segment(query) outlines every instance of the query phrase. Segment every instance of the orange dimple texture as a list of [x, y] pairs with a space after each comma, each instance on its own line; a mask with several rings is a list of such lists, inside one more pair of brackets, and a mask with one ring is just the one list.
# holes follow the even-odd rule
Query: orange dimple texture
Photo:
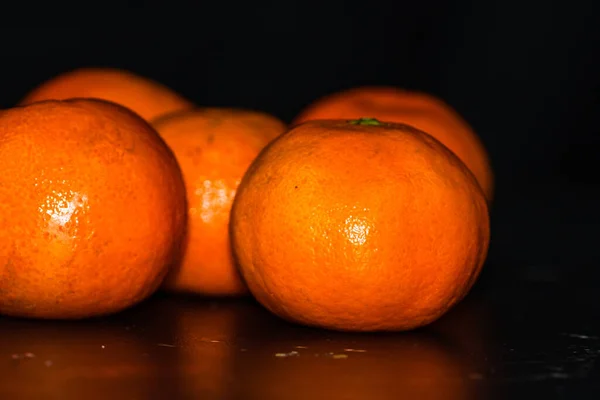
[[97, 98], [118, 103], [132, 110], [148, 121], [165, 114], [192, 108], [192, 102], [165, 86], [159, 83], [123, 70], [108, 68], [82, 68], [62, 74], [47, 81], [35, 88], [20, 103], [24, 105], [43, 100], [60, 100], [72, 98]]
[[425, 325], [440, 317], [466, 294], [476, 279], [486, 256], [489, 240], [489, 223], [486, 200], [479, 186], [462, 162], [435, 139], [410, 127], [396, 124], [385, 127], [354, 126], [341, 121], [314, 121], [298, 126], [274, 141], [253, 163], [240, 186], [232, 210], [232, 242], [244, 277], [251, 291], [262, 304], [282, 317], [305, 324], [344, 330], [403, 330]]
[[230, 210], [238, 185], [249, 165], [266, 144], [285, 130], [285, 124], [275, 117], [255, 111], [234, 109], [206, 108], [166, 116], [154, 122], [154, 126], [173, 150], [182, 168], [187, 189], [189, 217], [185, 254], [179, 267], [173, 269], [163, 285], [168, 290], [220, 296], [247, 294], [247, 289], [240, 277], [233, 260], [228, 229]]
[[298, 124], [309, 120], [322, 119], [354, 119], [364, 117], [376, 118], [382, 121], [402, 123], [408, 124], [433, 136], [456, 154], [474, 174], [489, 200], [493, 199], [494, 179], [488, 154], [479, 138], [464, 119], [453, 109], [439, 99], [427, 94], [386, 87], [361, 87], [330, 95], [318, 100], [309, 106], [296, 117], [294, 124]]
[[0, 284], [0, 312], [9, 315], [46, 318], [77, 318], [116, 312], [140, 301], [156, 290], [177, 254], [185, 229], [186, 212], [185, 189], [180, 171], [173, 154], [152, 128], [135, 114], [115, 104], [96, 100], [45, 101], [0, 112]]

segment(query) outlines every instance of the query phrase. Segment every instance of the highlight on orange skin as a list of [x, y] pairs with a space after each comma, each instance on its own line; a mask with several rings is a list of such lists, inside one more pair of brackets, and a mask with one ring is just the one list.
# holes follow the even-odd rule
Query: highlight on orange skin
[[186, 203], [183, 179], [174, 155], [155, 131], [140, 117], [120, 105], [102, 100], [73, 99], [62, 101], [47, 101], [0, 111], [0, 169], [4, 172], [0, 178], [0, 313], [13, 316], [39, 318], [82, 318], [118, 312], [145, 299], [157, 289], [180, 251], [186, 220]]
[[466, 164], [477, 179], [489, 201], [493, 200], [494, 184], [494, 177], [488, 153], [478, 136], [464, 119], [449, 105], [432, 95], [422, 92], [410, 91], [392, 87], [378, 86], [364, 86], [350, 89], [331, 94], [323, 97], [310, 104], [296, 116], [291, 125], [297, 125], [308, 120], [323, 119], [354, 119], [364, 117], [371, 117], [383, 121], [402, 123], [408, 124], [433, 136], [451, 150]]
[[302, 324], [337, 330], [360, 331], [410, 330], [431, 323], [450, 309], [466, 295], [478, 277], [486, 257], [490, 234], [487, 202], [481, 189], [467, 168], [453, 153], [431, 136], [404, 124], [384, 123], [374, 126], [371, 119], [355, 124], [341, 120], [317, 120], [298, 125], [274, 140], [253, 162], [240, 185], [231, 211], [231, 227], [233, 248], [245, 281], [255, 298], [269, 310], [285, 319]]
[[214, 296], [232, 296], [246, 294], [247, 289], [238, 272], [232, 256], [228, 227], [231, 205], [243, 175], [258, 153], [272, 140], [286, 130], [286, 125], [277, 118], [266, 113], [250, 110], [227, 108], [200, 108], [165, 116], [154, 121], [153, 125], [174, 152], [182, 169], [187, 190], [188, 206], [188, 228], [185, 252], [181, 264], [172, 269], [163, 286], [166, 290]]
[[61, 100], [71, 98], [97, 98], [114, 102], [122, 105], [130, 109], [148, 121], [156, 118], [162, 115], [194, 107], [192, 102], [161, 83], [125, 70], [113, 68], [85, 67], [66, 72], [52, 78], [42, 83], [29, 92], [21, 101], [21, 106], [39, 101], [52, 99]]

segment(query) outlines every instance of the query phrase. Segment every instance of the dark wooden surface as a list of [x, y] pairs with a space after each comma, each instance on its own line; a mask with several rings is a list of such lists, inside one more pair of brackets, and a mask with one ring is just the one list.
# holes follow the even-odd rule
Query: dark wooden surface
[[252, 301], [210, 300], [159, 294], [137, 307], [113, 317], [77, 322], [36, 321], [0, 317], [0, 399], [7, 399], [310, 399], [472, 399], [536, 397], [541, 398], [600, 399], [600, 370], [596, 364], [600, 351], [600, 315], [596, 289], [546, 283], [520, 281], [506, 286], [478, 287], [457, 307], [433, 325], [414, 332], [379, 334], [357, 334], [333, 332], [292, 325], [273, 316]]

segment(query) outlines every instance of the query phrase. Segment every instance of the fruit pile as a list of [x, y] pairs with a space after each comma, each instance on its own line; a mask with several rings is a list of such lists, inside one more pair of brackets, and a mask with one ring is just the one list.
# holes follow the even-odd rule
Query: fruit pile
[[488, 208], [493, 196], [493, 177], [485, 148], [468, 124], [448, 105], [430, 95], [386, 87], [361, 87], [337, 93], [312, 102], [290, 125], [264, 112], [234, 108], [201, 107], [161, 84], [126, 71], [102, 68], [85, 68], [62, 74], [33, 89], [17, 106], [0, 112], [0, 315], [44, 319], [76, 319], [116, 313], [143, 301], [158, 290], [207, 296], [252, 296], [268, 310], [289, 321], [322, 328], [351, 331], [397, 331], [417, 328], [438, 319], [466, 295], [478, 277], [487, 254], [490, 235]]

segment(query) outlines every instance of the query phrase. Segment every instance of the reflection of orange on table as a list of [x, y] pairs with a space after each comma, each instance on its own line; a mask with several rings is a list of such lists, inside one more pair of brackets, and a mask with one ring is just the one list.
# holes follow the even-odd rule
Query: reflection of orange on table
[[310, 399], [314, 398], [343, 399], [426, 399], [463, 400], [474, 398], [468, 380], [468, 369], [462, 362], [460, 356], [428, 337], [417, 335], [397, 335], [386, 337], [361, 337], [330, 334], [331, 340], [323, 338], [270, 340], [260, 343], [254, 353], [250, 350], [246, 357], [240, 357], [236, 377], [237, 394], [250, 393], [256, 398]]
[[[37, 398], [58, 398], [66, 400], [77, 400], [89, 398], [114, 398], [115, 391], [125, 398], [151, 398], [156, 391], [155, 382], [160, 376], [159, 358], [147, 356], [152, 347], [140, 339], [137, 334], [126, 330], [122, 324], [111, 325], [89, 321], [82, 323], [62, 323], [58, 324], [4, 319], [2, 323], [2, 350], [10, 350], [13, 354], [12, 367], [3, 369], [3, 379], [0, 379], [0, 392], [6, 399]], [[8, 356], [0, 352], [1, 359]]]
[[166, 349], [176, 352], [175, 376], [173, 382], [179, 386], [178, 390], [183, 393], [205, 394], [210, 398], [229, 398], [232, 388], [236, 358], [241, 354], [239, 339], [240, 331], [249, 317], [246, 304], [226, 301], [218, 302], [196, 302], [183, 299], [175, 301], [169, 312], [172, 318], [175, 349]]

